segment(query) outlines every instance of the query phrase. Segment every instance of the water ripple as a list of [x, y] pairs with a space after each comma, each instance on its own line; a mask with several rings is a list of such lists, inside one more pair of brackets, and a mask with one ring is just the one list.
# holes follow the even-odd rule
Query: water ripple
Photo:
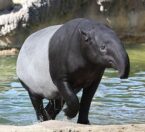
[[[105, 74], [93, 99], [90, 110], [89, 118], [93, 124], [115, 124], [138, 123], [145, 123], [145, 117], [144, 119], [145, 111], [145, 73], [143, 70], [132, 73], [131, 77], [128, 79], [122, 80], [116, 77], [116, 71], [111, 70], [107, 70]], [[0, 124], [6, 124], [23, 125], [32, 124], [37, 121], [36, 118], [35, 112], [29, 99], [28, 94], [22, 86], [18, 81], [15, 72], [15, 65], [16, 57], [0, 59], [1, 64], [0, 65], [0, 73], [1, 71], [0, 80]], [[59, 120], [64, 120], [64, 114], [62, 111], [57, 118]], [[77, 121], [77, 117], [72, 121]], [[81, 97], [81, 93], [79, 93], [78, 96]], [[47, 102], [45, 100], [45, 105]]]

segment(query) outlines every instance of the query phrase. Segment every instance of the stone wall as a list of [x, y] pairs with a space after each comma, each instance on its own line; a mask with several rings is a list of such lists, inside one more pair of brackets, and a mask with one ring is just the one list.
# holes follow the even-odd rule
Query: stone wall
[[80, 8], [81, 4], [86, 0], [25, 0], [22, 4], [17, 1], [17, 2], [13, 7], [11, 10], [6, 9], [1, 11], [0, 14], [0, 49], [5, 49], [14, 47], [15, 48], [20, 48], [23, 42], [28, 35], [37, 30], [46, 27], [46, 26], [61, 23], [70, 19], [74, 17], [75, 15], [75, 11]]

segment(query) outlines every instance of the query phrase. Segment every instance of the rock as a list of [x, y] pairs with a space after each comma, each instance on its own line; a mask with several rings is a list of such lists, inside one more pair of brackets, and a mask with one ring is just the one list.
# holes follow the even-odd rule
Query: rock
[[92, 0], [89, 5], [90, 5], [89, 12], [87, 16], [91, 15], [91, 18], [102, 21], [107, 24], [117, 32], [120, 37], [121, 40], [125, 42], [134, 43], [144, 43], [145, 39], [145, 16], [145, 1], [143, 0], [137, 0], [139, 1], [133, 0], [129, 0], [125, 1], [119, 0], [96, 0], [94, 1]]
[[[0, 49], [8, 48], [13, 47], [20, 48], [26, 37], [33, 32], [39, 29], [47, 26], [50, 25], [64, 22], [67, 18], [68, 19], [72, 18], [73, 14], [77, 8], [78, 10], [84, 0], [80, 0], [83, 1], [81, 2], [77, 0], [25, 0], [21, 6], [21, 1], [20, 3], [15, 5], [13, 9], [8, 13], [1, 15], [0, 16]], [[69, 16], [67, 16], [67, 14], [72, 14]], [[15, 3], [18, 3], [18, 1], [15, 1]]]
[[15, 48], [10, 48], [12, 49], [0, 50], [0, 56], [13, 55], [14, 55], [18, 54], [19, 50]]
[[11, 8], [13, 5], [13, 4], [12, 0], [0, 0], [0, 11]]
[[100, 11], [102, 12], [107, 11], [107, 10], [106, 6], [108, 5], [108, 2], [110, 6], [111, 4], [113, 1], [114, 0], [96, 0], [97, 3], [100, 7]]
[[143, 124], [137, 124], [119, 125], [84, 125], [72, 123], [62, 121], [58, 121], [50, 120], [52, 121], [48, 121], [28, 126], [16, 126], [0, 125], [0, 131], [3, 132], [144, 132], [145, 129], [145, 125]]
[[27, 0], [13, 0], [13, 3], [16, 4], [22, 4]]

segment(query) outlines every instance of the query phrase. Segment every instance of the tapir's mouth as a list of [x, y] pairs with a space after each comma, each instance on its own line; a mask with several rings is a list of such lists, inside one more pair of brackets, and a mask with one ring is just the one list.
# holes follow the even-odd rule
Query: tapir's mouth
[[118, 70], [116, 63], [114, 63], [111, 59], [109, 62], [109, 68], [114, 68], [112, 69]]
[[128, 78], [129, 72], [129, 63], [124, 69], [124, 66], [119, 65], [113, 61], [111, 61], [113, 60], [109, 61], [109, 65], [111, 69], [112, 68], [118, 71], [119, 77], [120, 79], [124, 79]]
[[118, 74], [119, 78], [122, 78], [122, 73], [120, 68], [119, 67], [114, 61], [110, 60], [109, 62], [110, 68], [114, 68], [112, 69], [117, 70], [119, 75]]

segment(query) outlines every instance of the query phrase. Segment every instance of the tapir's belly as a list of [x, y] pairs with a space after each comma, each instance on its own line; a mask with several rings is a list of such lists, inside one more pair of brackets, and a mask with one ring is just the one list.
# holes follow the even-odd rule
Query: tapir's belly
[[60, 25], [55, 25], [57, 26], [52, 26], [41, 30], [31, 35], [24, 43], [20, 51], [17, 62], [17, 72], [18, 78], [24, 82], [28, 87], [28, 90], [32, 93], [39, 95], [40, 95], [45, 98], [52, 99], [59, 97], [59, 93], [57, 88], [53, 83], [50, 75], [49, 66], [49, 56], [48, 58], [49, 52], [49, 42], [54, 33], [62, 26]]

